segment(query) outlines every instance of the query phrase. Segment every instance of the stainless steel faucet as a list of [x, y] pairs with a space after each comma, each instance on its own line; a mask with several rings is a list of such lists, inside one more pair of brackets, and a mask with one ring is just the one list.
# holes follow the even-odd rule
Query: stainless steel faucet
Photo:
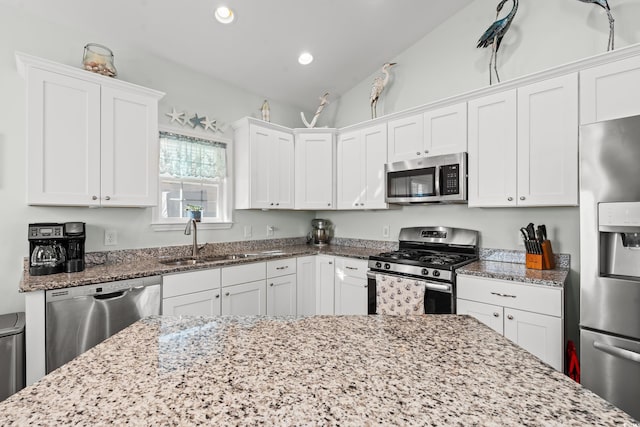
[[192, 227], [193, 229], [193, 244], [192, 255], [193, 257], [197, 257], [198, 253], [197, 234], [197, 227], [196, 222], [198, 222], [194, 219], [192, 218], [188, 220], [184, 233], [186, 235], [191, 235], [192, 233]]

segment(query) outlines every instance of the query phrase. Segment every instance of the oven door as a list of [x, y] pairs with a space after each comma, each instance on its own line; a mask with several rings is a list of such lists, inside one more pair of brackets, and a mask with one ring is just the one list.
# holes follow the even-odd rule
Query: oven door
[[[455, 296], [453, 292], [453, 285], [449, 283], [436, 282], [422, 279], [416, 279], [426, 283], [424, 306], [425, 314], [453, 314], [456, 312], [455, 303]], [[368, 314], [377, 314], [377, 295], [376, 271], [367, 271], [368, 287], [368, 301], [367, 299]], [[384, 275], [390, 277], [408, 277], [406, 276], [395, 275], [385, 272]]]

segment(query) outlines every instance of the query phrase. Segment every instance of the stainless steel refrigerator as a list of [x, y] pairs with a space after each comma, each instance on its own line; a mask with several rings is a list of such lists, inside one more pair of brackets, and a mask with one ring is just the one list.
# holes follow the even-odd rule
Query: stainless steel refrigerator
[[640, 420], [640, 115], [582, 126], [580, 132], [580, 285], [581, 382], [585, 386], [636, 418]]

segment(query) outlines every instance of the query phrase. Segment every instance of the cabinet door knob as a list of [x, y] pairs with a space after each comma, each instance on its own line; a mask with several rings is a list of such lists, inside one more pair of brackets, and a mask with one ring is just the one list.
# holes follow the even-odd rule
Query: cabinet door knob
[[417, 154], [415, 155], [419, 155], [422, 153], [419, 151], [415, 153]]
[[364, 206], [365, 204], [364, 203], [360, 203], [360, 206]]
[[331, 205], [331, 203], [329, 203], [326, 205], [330, 207]]
[[274, 285], [274, 283], [270, 283], [270, 285], [268, 286], [273, 287]]
[[93, 197], [92, 195], [92, 200], [97, 200], [98, 198], [98, 197], [94, 195]]
[[216, 294], [215, 297], [217, 299], [221, 296], [218, 294]]
[[359, 205], [356, 201], [354, 204], [354, 206], [358, 206]]
[[279, 206], [279, 203], [276, 203], [276, 206]]
[[499, 313], [498, 312], [494, 312], [493, 315], [495, 317], [499, 317]]
[[506, 317], [510, 320], [513, 320], [514, 319], [513, 315], [509, 315]]
[[332, 262], [328, 262], [329, 265], [332, 265], [334, 263]]
[[508, 197], [507, 200], [509, 201], [513, 201], [513, 198], [512, 197]]
[[523, 200], [521, 201], [525, 200], [525, 196], [520, 196], [520, 200]]
[[230, 294], [231, 293], [227, 292], [226, 291], [225, 296], [229, 296]]
[[270, 206], [274, 206], [274, 203], [270, 203]]
[[110, 196], [106, 196], [105, 199], [106, 200], [108, 201], [111, 200]]
[[364, 288], [368, 288], [368, 284], [366, 284], [365, 283]]
[[425, 150], [424, 153], [427, 154], [429, 153], [429, 150]]

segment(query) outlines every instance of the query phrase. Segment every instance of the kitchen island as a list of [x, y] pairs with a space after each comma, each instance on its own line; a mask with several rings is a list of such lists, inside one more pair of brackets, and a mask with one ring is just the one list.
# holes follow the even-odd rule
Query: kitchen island
[[97, 425], [129, 423], [135, 425], [428, 425], [638, 425], [632, 418], [469, 316], [425, 315], [421, 316], [322, 316], [281, 318], [257, 317], [153, 317], [141, 320], [1, 403], [0, 425]]

